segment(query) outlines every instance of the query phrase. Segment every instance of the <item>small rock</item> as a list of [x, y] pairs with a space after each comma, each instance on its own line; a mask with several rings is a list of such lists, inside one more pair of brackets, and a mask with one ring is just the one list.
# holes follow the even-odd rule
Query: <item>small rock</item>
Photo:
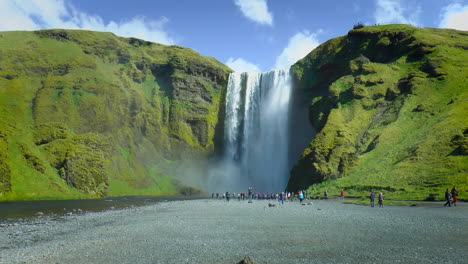
[[256, 262], [253, 257], [248, 256], [246, 257], [237, 264], [256, 264]]

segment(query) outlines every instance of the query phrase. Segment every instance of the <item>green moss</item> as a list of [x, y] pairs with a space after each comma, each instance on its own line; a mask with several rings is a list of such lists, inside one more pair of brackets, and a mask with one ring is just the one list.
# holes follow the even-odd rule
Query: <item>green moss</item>
[[11, 191], [11, 172], [9, 164], [8, 149], [8, 145], [6, 137], [7, 136], [0, 131], [0, 195], [4, 195], [3, 194]]
[[[8, 195], [0, 196], [0, 200], [56, 199], [86, 197], [91, 198], [105, 195], [160, 194], [178, 193], [170, 175], [152, 177], [151, 168], [166, 158], [176, 160], [198, 158], [214, 155], [215, 129], [219, 124], [220, 99], [226, 91], [227, 79], [231, 70], [212, 58], [204, 57], [192, 50], [176, 46], [166, 46], [133, 38], [121, 38], [112, 34], [78, 30], [43, 30], [35, 32], [4, 32], [0, 42], [0, 130], [11, 140], [3, 150], [1, 168], [10, 168], [10, 173], [5, 173], [5, 184], [11, 191]], [[112, 184], [117, 184], [119, 188], [113, 188]]]
[[59, 123], [45, 123], [47, 124], [42, 124], [37, 126], [34, 130], [33, 132], [34, 136], [34, 142], [37, 146], [38, 145], [46, 144], [58, 139], [64, 139], [70, 136], [67, 128], [61, 124]]
[[[384, 190], [388, 199], [426, 200], [430, 194], [440, 194], [441, 198], [445, 189], [455, 186], [460, 190], [460, 198], [467, 197], [468, 191], [467, 157], [464, 153], [464, 134], [467, 130], [468, 119], [465, 114], [467, 106], [459, 101], [467, 98], [468, 56], [466, 50], [467, 36], [461, 32], [452, 30], [420, 29], [402, 25], [387, 25], [351, 30], [346, 38], [325, 43], [292, 67], [303, 75], [299, 80], [299, 89], [310, 89], [309, 95], [321, 95], [311, 99], [312, 123], [319, 130], [316, 137], [293, 170], [288, 189], [308, 188], [313, 195], [320, 195], [325, 190], [338, 193], [343, 187], [352, 197], [367, 197], [370, 188]], [[314, 76], [329, 69], [331, 64], [336, 74], [326, 82], [319, 77], [306, 80], [304, 76]]]
[[378, 46], [389, 46], [391, 44], [391, 40], [387, 37], [382, 37], [382, 39], [381, 37], [377, 43]]

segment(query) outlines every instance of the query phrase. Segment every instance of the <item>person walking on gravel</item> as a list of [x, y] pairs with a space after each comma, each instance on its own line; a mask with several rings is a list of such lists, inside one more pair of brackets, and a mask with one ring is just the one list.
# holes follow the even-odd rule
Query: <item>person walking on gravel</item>
[[453, 190], [452, 188], [451, 193], [453, 201], [453, 204], [455, 207], [458, 199], [458, 193], [455, 186], [454, 188], [453, 186]]
[[370, 195], [370, 199], [371, 207], [374, 207], [375, 201], [375, 192], [373, 191], [371, 191]]
[[384, 196], [382, 192], [380, 192], [379, 195], [378, 199], [379, 197], [379, 208], [383, 208], [384, 207], [383, 203], [384, 199]]
[[445, 194], [446, 204], [445, 202], [444, 207], [448, 205], [450, 208], [451, 206], [451, 198], [452, 198], [450, 193], [448, 189], [447, 188]]
[[285, 197], [285, 193], [283, 192], [282, 191], [279, 195], [279, 199], [282, 205], [283, 204], [284, 204]]
[[345, 194], [345, 192], [343, 188], [340, 193], [341, 199], [344, 200]]
[[302, 191], [300, 191], [298, 195], [298, 197], [300, 201], [301, 204], [304, 198], [304, 195]]

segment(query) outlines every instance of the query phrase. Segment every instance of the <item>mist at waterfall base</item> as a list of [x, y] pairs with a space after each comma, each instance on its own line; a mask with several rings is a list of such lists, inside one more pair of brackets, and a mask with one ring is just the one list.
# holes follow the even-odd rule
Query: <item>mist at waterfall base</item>
[[224, 149], [223, 158], [209, 170], [207, 190], [219, 192], [227, 191], [234, 192], [245, 192], [249, 186], [260, 192], [276, 192], [284, 190], [288, 182], [290, 166], [289, 149], [290, 134], [289, 115], [291, 91], [291, 80], [289, 70], [276, 70], [264, 73], [241, 73], [235, 72], [230, 75], [227, 90], [225, 108]]
[[253, 187], [255, 192], [279, 192], [285, 190], [290, 176], [290, 170], [313, 139], [315, 132], [309, 121], [309, 107], [311, 96], [308, 91], [302, 91], [295, 89], [289, 70], [275, 70], [265, 73], [235, 72], [230, 74], [228, 84], [225, 102], [224, 125], [222, 152], [207, 160], [203, 158], [197, 160], [191, 159], [181, 161], [175, 166], [170, 166], [166, 173], [173, 176], [185, 185], [200, 188], [208, 194], [230, 192], [247, 192], [248, 187]]

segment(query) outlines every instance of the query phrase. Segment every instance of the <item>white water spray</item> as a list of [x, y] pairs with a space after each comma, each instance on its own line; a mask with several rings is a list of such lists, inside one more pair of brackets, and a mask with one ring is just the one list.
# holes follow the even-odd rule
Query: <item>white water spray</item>
[[291, 83], [289, 70], [276, 70], [265, 73], [232, 73], [229, 77], [226, 99], [225, 142], [225, 167], [217, 181], [218, 187], [231, 190], [244, 191], [250, 186], [261, 192], [275, 192], [284, 190], [289, 178], [289, 124], [288, 119], [291, 88]]

